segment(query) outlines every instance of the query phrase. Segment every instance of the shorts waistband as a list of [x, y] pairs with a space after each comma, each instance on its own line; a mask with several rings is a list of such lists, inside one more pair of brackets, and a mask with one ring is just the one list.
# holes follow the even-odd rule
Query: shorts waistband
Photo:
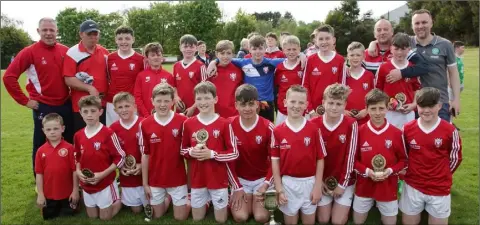
[[315, 179], [315, 176], [305, 177], [294, 177], [285, 175], [281, 177], [283, 178], [281, 179], [285, 179], [295, 181], [306, 181], [310, 180]]

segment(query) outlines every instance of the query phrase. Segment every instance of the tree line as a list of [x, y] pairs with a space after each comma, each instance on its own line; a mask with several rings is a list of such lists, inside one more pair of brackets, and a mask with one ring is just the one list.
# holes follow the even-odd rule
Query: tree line
[[[336, 44], [337, 51], [342, 54], [346, 54], [346, 48], [351, 41], [359, 41], [366, 46], [374, 39], [373, 32], [374, 24], [378, 18], [374, 18], [371, 10], [361, 15], [357, 2], [353, 0], [342, 1], [340, 6], [330, 11], [324, 21], [315, 20], [311, 22], [297, 21], [290, 12], [257, 12], [249, 14], [239, 9], [234, 17], [228, 21], [224, 21], [222, 13], [217, 4], [214, 0], [198, 0], [200, 1], [160, 2], [151, 3], [148, 8], [134, 8], [102, 15], [98, 10], [92, 9], [80, 11], [75, 8], [66, 8], [58, 13], [56, 18], [59, 30], [59, 41], [68, 46], [74, 46], [80, 39], [78, 34], [79, 26], [85, 19], [93, 19], [100, 25], [101, 31], [100, 44], [111, 49], [116, 48], [114, 37], [114, 30], [121, 25], [131, 26], [134, 30], [136, 39], [134, 47], [139, 48], [152, 41], [159, 41], [164, 48], [164, 53], [176, 55], [180, 54], [178, 46], [179, 38], [184, 34], [189, 33], [206, 42], [209, 50], [213, 50], [215, 45], [219, 40], [226, 39], [233, 41], [238, 51], [240, 40], [255, 31], [263, 35], [269, 32], [275, 32], [278, 36], [282, 32], [288, 32], [299, 37], [303, 50], [310, 40], [310, 35], [315, 28], [324, 23], [329, 24], [335, 28]], [[410, 10], [401, 20], [399, 24], [394, 24], [395, 30], [413, 34], [411, 27], [411, 12], [417, 9], [425, 8], [431, 11], [434, 19], [433, 32], [451, 40], [462, 40], [468, 45], [479, 46], [479, 1], [461, 1], [409, 1], [407, 4]], [[33, 42], [26, 33], [18, 28], [22, 21], [14, 21], [2, 14], [2, 26], [0, 32], [0, 37], [2, 41], [2, 69], [6, 67], [10, 61], [11, 56], [15, 54], [23, 47]]]

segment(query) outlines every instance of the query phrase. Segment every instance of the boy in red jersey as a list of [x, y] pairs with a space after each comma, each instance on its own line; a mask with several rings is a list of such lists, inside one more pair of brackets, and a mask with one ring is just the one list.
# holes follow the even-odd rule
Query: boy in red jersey
[[[173, 215], [176, 220], [187, 220], [190, 210], [188, 203], [188, 199], [187, 180], [185, 166], [183, 157], [180, 155], [181, 147], [183, 123], [188, 118], [172, 111], [172, 107], [174, 104], [174, 88], [166, 83], [162, 83], [155, 86], [152, 95], [152, 101], [156, 112], [141, 122], [140, 127], [139, 143], [142, 154], [142, 175], [144, 188], [146, 197], [153, 209], [153, 218], [158, 218], [164, 215], [169, 206], [169, 202], [173, 201]], [[172, 201], [167, 196], [167, 194], [171, 196]]]
[[194, 104], [194, 95], [191, 93], [195, 86], [203, 80], [205, 80], [205, 74], [206, 68], [204, 63], [200, 61], [195, 57], [195, 53], [197, 50], [197, 39], [193, 35], [187, 34], [180, 37], [180, 50], [182, 53], [183, 59], [173, 65], [173, 74], [176, 81], [176, 86], [178, 94], [178, 99], [176, 102], [176, 107], [178, 112], [182, 113], [188, 117], [191, 117], [195, 112], [197, 107]]
[[147, 59], [149, 66], [143, 71], [139, 73], [136, 79], [134, 97], [135, 95], [135, 101], [138, 107], [139, 116], [145, 118], [152, 114], [154, 108], [152, 102], [151, 97], [152, 91], [155, 86], [160, 83], [167, 83], [174, 87], [176, 83], [173, 75], [164, 69], [162, 68], [163, 56], [163, 50], [162, 46], [158, 43], [154, 42], [146, 45], [144, 49], [144, 54]]
[[410, 51], [410, 39], [408, 35], [403, 33], [397, 33], [393, 38], [391, 49], [393, 55], [392, 59], [378, 67], [376, 78], [376, 87], [383, 91], [390, 96], [389, 110], [385, 116], [388, 122], [400, 129], [404, 126], [403, 125], [415, 119], [415, 115], [414, 111], [416, 107], [414, 99], [415, 92], [421, 87], [420, 82], [418, 77], [412, 78], [405, 78], [393, 83], [386, 82], [387, 75], [394, 69], [403, 69], [412, 65], [407, 59], [407, 57]]
[[291, 35], [284, 38], [282, 44], [282, 48], [286, 55], [287, 59], [282, 63], [277, 65], [275, 72], [275, 77], [274, 84], [278, 90], [277, 101], [277, 105], [278, 109], [275, 121], [276, 126], [284, 122], [287, 116], [287, 110], [284, 104], [285, 99], [287, 90], [293, 85], [302, 83], [303, 71], [302, 66], [298, 57], [300, 53], [300, 40], [295, 36]]
[[235, 99], [232, 97], [235, 96], [235, 91], [243, 82], [243, 73], [241, 69], [231, 63], [233, 55], [234, 45], [232, 41], [226, 40], [222, 40], [217, 43], [216, 48], [216, 55], [219, 60], [219, 63], [217, 67], [217, 74], [213, 76], [206, 79], [210, 81], [217, 87], [218, 95], [218, 102], [215, 106], [215, 110], [221, 117], [228, 118], [233, 116], [238, 115], [238, 113], [235, 107]]
[[43, 119], [43, 130], [48, 141], [40, 147], [36, 153], [35, 162], [36, 183], [38, 192], [37, 203], [38, 207], [42, 208], [42, 213], [44, 220], [52, 219], [62, 214], [73, 215], [75, 209], [76, 209], [79, 198], [78, 179], [75, 173], [74, 147], [63, 139], [62, 141], [62, 134], [65, 129], [63, 122], [63, 118], [57, 113], [49, 113]]
[[367, 70], [362, 67], [362, 62], [364, 58], [364, 53], [365, 49], [362, 43], [357, 42], [353, 42], [348, 46], [347, 51], [348, 55], [347, 56], [350, 65], [348, 68], [344, 68], [343, 75], [343, 83], [348, 86], [349, 86], [352, 91], [349, 95], [346, 106], [345, 115], [352, 117], [356, 119], [358, 124], [361, 125], [367, 122], [369, 118], [368, 117], [364, 99], [368, 92], [374, 88], [375, 77], [373, 73]]
[[307, 99], [307, 90], [303, 87], [299, 85], [294, 85], [287, 90], [286, 98], [284, 102], [287, 108], [287, 118], [285, 122], [274, 128], [272, 139], [272, 147], [271, 156], [272, 170], [274, 178], [275, 188], [278, 194], [279, 208], [284, 213], [284, 220], [286, 224], [297, 224], [300, 212], [301, 216], [302, 224], [315, 224], [315, 216], [316, 206], [322, 197], [322, 180], [324, 164], [324, 158], [327, 154], [323, 143], [321, 132], [315, 124], [303, 117], [303, 115], [308, 104]]
[[339, 54], [332, 50], [335, 42], [334, 29], [329, 25], [323, 25], [314, 30], [316, 43], [319, 48], [319, 52], [308, 57], [305, 70], [303, 75], [302, 84], [308, 91], [309, 104], [307, 108], [307, 112], [311, 118], [317, 117], [318, 115], [315, 111], [316, 107], [322, 104], [324, 90], [331, 84], [338, 83], [342, 83], [342, 71], [344, 64], [344, 58]]
[[357, 133], [358, 129], [356, 119], [350, 117], [344, 116], [346, 101], [351, 90], [346, 86], [338, 83], [330, 85], [325, 89], [323, 99], [323, 105], [325, 108], [325, 114], [312, 120], [321, 130], [322, 136], [328, 156], [325, 160], [324, 178], [323, 179], [325, 184], [331, 184], [330, 188], [326, 185], [323, 186], [324, 195], [318, 205], [317, 216], [320, 224], [327, 224], [331, 217], [332, 224], [344, 224], [348, 221], [348, 216], [353, 197], [355, 179], [353, 171], [357, 142]]
[[122, 206], [117, 185], [115, 178], [116, 175], [115, 170], [122, 167], [124, 163], [125, 153], [122, 148], [116, 134], [109, 128], [99, 122], [100, 116], [103, 112], [101, 101], [99, 97], [90, 95], [82, 97], [78, 103], [81, 115], [86, 123], [86, 127], [77, 132], [74, 137], [75, 149], [76, 171], [80, 181], [83, 191], [83, 197], [88, 217], [93, 218], [100, 217], [101, 220], [108, 220], [114, 217], [118, 213]]
[[402, 220], [403, 224], [419, 224], [421, 217], [421, 212], [425, 209], [429, 215], [429, 224], [448, 224], [448, 220], [451, 210], [451, 198], [450, 194], [451, 190], [453, 174], [459, 166], [462, 160], [462, 145], [459, 133], [454, 126], [446, 121], [439, 118], [438, 113], [441, 108], [440, 97], [440, 90], [430, 87], [420, 89], [416, 94], [415, 97], [420, 118], [405, 124], [403, 132], [405, 141], [409, 156], [408, 167], [405, 177], [405, 183], [399, 203], [399, 207], [402, 212]]
[[132, 46], [135, 41], [133, 28], [121, 26], [115, 30], [115, 41], [119, 50], [109, 54], [107, 61], [107, 68], [109, 76], [109, 86], [105, 99], [107, 103], [106, 108], [106, 125], [109, 126], [119, 119], [112, 102], [115, 95], [120, 92], [128, 92], [133, 95], [137, 75], [144, 69], [144, 57], [132, 49]]
[[276, 34], [272, 32], [268, 32], [265, 37], [267, 46], [264, 57], [265, 56], [267, 58], [286, 58], [286, 56], [283, 51], [279, 49], [278, 44], [278, 38]]
[[[397, 192], [398, 172], [406, 168], [407, 155], [403, 139], [402, 131], [392, 125], [385, 119], [385, 115], [388, 110], [387, 105], [389, 101], [389, 97], [385, 93], [378, 89], [373, 89], [365, 96], [365, 101], [370, 120], [359, 128], [358, 146], [354, 168], [357, 175], [358, 173], [353, 204], [353, 219], [355, 224], [364, 224], [367, 218], [369, 210], [376, 204], [381, 214], [381, 220], [384, 225], [396, 224], [397, 220], [398, 209]], [[374, 164], [375, 159], [380, 160], [378, 165]], [[375, 171], [375, 167], [380, 171]]]
[[131, 208], [134, 213], [139, 213], [142, 209], [142, 205], [146, 205], [146, 201], [142, 184], [141, 169], [141, 154], [138, 147], [138, 134], [139, 123], [144, 119], [135, 114], [136, 110], [135, 99], [129, 92], [118, 92], [113, 99], [113, 104], [116, 112], [120, 118], [120, 120], [113, 123], [110, 127], [116, 134], [120, 143], [126, 154], [134, 157], [136, 164], [133, 169], [129, 169], [125, 166], [120, 169], [120, 173], [121, 199], [123, 204]]
[[218, 223], [224, 223], [227, 219], [228, 213], [227, 209], [228, 199], [228, 176], [232, 173], [225, 163], [237, 159], [239, 154], [237, 149], [235, 137], [228, 119], [223, 118], [214, 112], [215, 105], [218, 100], [215, 87], [209, 80], [196, 85], [194, 90], [195, 98], [195, 105], [201, 113], [186, 120], [183, 128], [181, 154], [188, 160], [189, 166], [189, 173], [191, 185], [191, 194], [192, 216], [194, 221], [198, 221], [204, 219], [207, 207], [204, 207], [210, 199], [213, 202], [215, 218]]
[[262, 196], [272, 183], [272, 178], [269, 154], [272, 133], [274, 126], [270, 121], [258, 115], [256, 112], [259, 106], [257, 89], [252, 85], [248, 84], [244, 84], [236, 89], [235, 96], [235, 105], [240, 115], [230, 118], [232, 127], [237, 143], [239, 154], [238, 159], [228, 164], [235, 166], [232, 170], [234, 178], [241, 185], [233, 191], [231, 202], [231, 212], [235, 221], [239, 223], [246, 222], [252, 213], [257, 223], [264, 223], [268, 221], [269, 217], [269, 213], [262, 204], [261, 198], [255, 198], [258, 196]]

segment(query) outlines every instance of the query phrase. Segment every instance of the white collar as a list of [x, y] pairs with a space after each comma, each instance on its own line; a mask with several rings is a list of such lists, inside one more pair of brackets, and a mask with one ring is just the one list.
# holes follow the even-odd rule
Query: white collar
[[323, 123], [326, 128], [330, 131], [333, 131], [338, 128], [338, 127], [343, 121], [344, 117], [343, 113], [340, 117], [340, 120], [335, 125], [331, 126], [328, 125], [326, 117], [326, 114], [324, 114], [323, 117]]
[[254, 129], [257, 125], [259, 120], [259, 116], [258, 115], [254, 115], [256, 116], [255, 121], [251, 127], [247, 127], [243, 124], [240, 116], [237, 118], [239, 118], [239, 122], [241, 127], [245, 132], [249, 132]]
[[100, 132], [100, 131], [103, 127], [103, 125], [101, 122], [99, 127], [98, 125], [98, 127], [95, 131], [91, 132], [92, 133], [87, 132], [87, 127], [84, 128], [84, 132], [87, 138], [89, 139], [93, 137]]
[[367, 123], [368, 128], [374, 133], [378, 135], [380, 135], [386, 131], [389, 127], [390, 124], [389, 124], [387, 120], [385, 127], [378, 131], [373, 127], [370, 120]]
[[418, 119], [417, 122], [419, 128], [426, 134], [428, 134], [435, 130], [439, 125], [441, 121], [441, 118], [439, 117], [438, 116], [437, 120], [433, 126], [429, 129], [428, 129], [423, 126], [422, 126], [421, 122], [421, 118]]
[[303, 129], [305, 126], [307, 121], [303, 116], [303, 120], [302, 123], [299, 127], [295, 129], [289, 122], [288, 117], [285, 121], [286, 126], [291, 130], [296, 133], [297, 133]]
[[119, 120], [120, 124], [123, 128], [128, 130], [133, 127], [136, 123], [139, 117], [136, 114], [132, 123], [128, 125], [124, 123], [123, 123], [121, 119]]
[[162, 126], [166, 126], [167, 125], [171, 122], [173, 118], [175, 113], [172, 111], [169, 112], [170, 114], [168, 118], [165, 122], [162, 122], [156, 113], [154, 113], [154, 118], [156, 122]]
[[198, 114], [197, 116], [197, 120], [198, 118], [199, 122], [206, 126], [211, 124], [216, 121], [219, 117], [219, 115], [215, 113], [214, 117], [209, 121], [202, 120]]

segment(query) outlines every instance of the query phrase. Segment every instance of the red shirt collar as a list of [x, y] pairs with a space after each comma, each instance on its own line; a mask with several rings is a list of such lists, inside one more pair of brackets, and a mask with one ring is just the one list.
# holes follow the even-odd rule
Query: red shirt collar
[[384, 121], [383, 125], [379, 126], [381, 127], [376, 127], [371, 121], [370, 124], [371, 122], [371, 127], [377, 131], [381, 131], [384, 127], [385, 128], [386, 125], [388, 124], [386, 119], [384, 119]]
[[163, 69], [163, 68], [161, 65], [160, 68], [156, 70], [152, 69], [152, 67], [148, 66], [145, 70], [151, 71], [151, 72], [159, 74], [157, 73], [160, 73]]
[[63, 146], [63, 145], [65, 141], [63, 137], [62, 138], [62, 139], [59, 144], [55, 147], [51, 144], [49, 140], [46, 141], [46, 142], [51, 149], [55, 149], [60, 147]]
[[48, 45], [44, 42], [41, 40], [40, 39], [37, 43], [43, 47], [46, 48], [51, 48], [55, 47], [57, 42], [53, 42], [55, 43], [52, 45]]

